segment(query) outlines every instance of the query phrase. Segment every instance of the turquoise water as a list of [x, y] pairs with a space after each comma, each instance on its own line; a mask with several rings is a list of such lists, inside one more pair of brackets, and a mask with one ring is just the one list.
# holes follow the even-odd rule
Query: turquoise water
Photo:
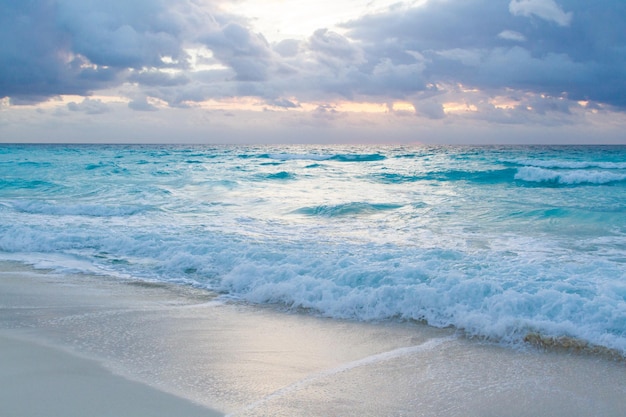
[[474, 336], [516, 345], [530, 332], [577, 338], [626, 353], [626, 147], [455, 147], [305, 146], [118, 146], [0, 145], [0, 259], [15, 260], [64, 272], [84, 272], [197, 285], [222, 293], [224, 297], [258, 303], [276, 303], [295, 308], [306, 308], [327, 317], [375, 320], [391, 318], [423, 320], [434, 326], [455, 326]]

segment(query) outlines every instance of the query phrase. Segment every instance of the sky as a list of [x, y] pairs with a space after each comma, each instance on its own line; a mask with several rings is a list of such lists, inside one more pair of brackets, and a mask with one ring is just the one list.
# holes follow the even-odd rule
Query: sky
[[626, 144], [626, 0], [549, 0], [230, 0], [0, 0], [0, 142], [243, 143], [536, 144]]

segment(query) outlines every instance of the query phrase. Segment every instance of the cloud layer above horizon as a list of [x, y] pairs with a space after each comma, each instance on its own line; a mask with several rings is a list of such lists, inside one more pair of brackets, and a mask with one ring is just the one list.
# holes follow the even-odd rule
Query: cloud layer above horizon
[[[0, 0], [0, 59], [0, 96], [8, 107], [40, 105], [63, 96], [82, 96], [84, 101], [67, 104], [67, 111], [94, 115], [106, 113], [109, 106], [97, 96], [119, 96], [130, 111], [196, 108], [208, 102], [253, 101], [267, 109], [327, 113], [338, 110], [338, 103], [357, 109], [359, 104], [379, 105], [393, 113], [414, 115], [426, 120], [443, 120], [463, 111], [463, 117], [498, 124], [570, 124], [586, 113], [609, 112], [620, 115], [626, 113], [626, 3], [622, 0], [595, 2], [580, 0], [435, 0], [399, 3], [294, 37], [272, 37], [259, 32], [253, 17], [233, 6], [239, 2], [191, 0], [22, 0]], [[274, 13], [280, 14], [285, 2], [273, 2]]]

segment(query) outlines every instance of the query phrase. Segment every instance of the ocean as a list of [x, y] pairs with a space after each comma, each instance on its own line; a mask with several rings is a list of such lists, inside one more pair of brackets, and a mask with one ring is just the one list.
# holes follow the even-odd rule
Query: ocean
[[262, 146], [0, 145], [0, 260], [15, 261], [63, 273], [77, 273], [189, 285], [214, 291], [228, 301], [270, 305], [332, 318], [365, 321], [420, 321], [436, 327], [453, 327], [469, 337], [518, 347], [530, 340], [572, 340], [626, 354], [626, 146], [516, 146], [494, 147], [400, 146]]

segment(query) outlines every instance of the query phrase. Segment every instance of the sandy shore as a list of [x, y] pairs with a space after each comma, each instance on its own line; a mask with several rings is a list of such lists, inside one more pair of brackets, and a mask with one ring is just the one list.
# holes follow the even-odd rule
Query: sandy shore
[[206, 417], [223, 415], [183, 399], [113, 374], [96, 362], [78, 357], [59, 350], [28, 341], [0, 336], [0, 409], [0, 415], [13, 417], [60, 416], [68, 417], [103, 416], [122, 416], [145, 417], [170, 416], [189, 416]]
[[210, 293], [185, 287], [147, 284], [96, 277], [53, 274], [33, 271], [23, 266], [3, 262], [0, 267], [0, 416], [210, 416], [222, 414], [241, 416], [622, 416], [626, 407], [626, 364], [594, 356], [530, 350], [522, 352], [463, 339], [450, 330], [440, 330], [414, 324], [346, 322], [217, 301]]

